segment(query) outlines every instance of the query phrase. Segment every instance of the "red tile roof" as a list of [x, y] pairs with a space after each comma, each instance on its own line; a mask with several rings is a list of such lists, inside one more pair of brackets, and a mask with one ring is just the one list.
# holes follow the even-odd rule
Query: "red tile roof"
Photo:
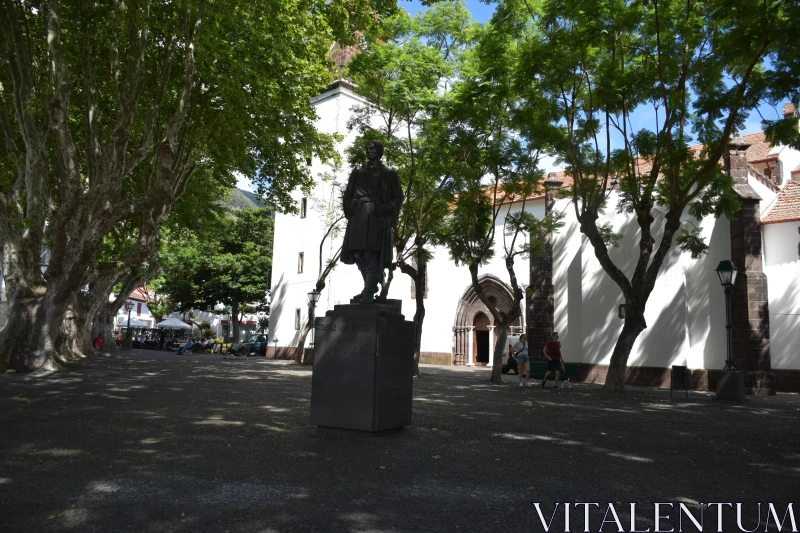
[[129, 294], [129, 299], [138, 300], [146, 302], [148, 300], [147, 296], [141, 288], [137, 288]]
[[[769, 153], [772, 147], [766, 140], [764, 132], [760, 132], [742, 136], [750, 145], [746, 151], [747, 161], [750, 162], [762, 161], [768, 159], [777, 158], [777, 156], [769, 157]], [[636, 162], [637, 172], [641, 175], [648, 173], [652, 168], [652, 162], [643, 158], [639, 158]], [[764, 177], [757, 169], [751, 167], [750, 169], [754, 176], [764, 184], [776, 190], [778, 188], [769, 179]], [[556, 172], [558, 179], [564, 182], [561, 188], [569, 188], [573, 183], [573, 178], [569, 176], [563, 171]], [[544, 198], [544, 190], [538, 190], [529, 196], [526, 200]], [[688, 147], [690, 150], [699, 155], [704, 145], [699, 144]], [[511, 202], [518, 202], [523, 200], [521, 198], [512, 197]], [[491, 195], [492, 188], [487, 186], [487, 194]]]
[[800, 221], [800, 182], [790, 181], [786, 185], [780, 192], [773, 206], [770, 210], [762, 219], [762, 224], [767, 224]]
[[[745, 135], [741, 137], [750, 144], [746, 151], [747, 161], [751, 163], [768, 159], [776, 159], [777, 156], [768, 157], [772, 146], [766, 141], [764, 132], [757, 133]], [[641, 174], [647, 174], [652, 168], [652, 161], [641, 158], [637, 160], [637, 171]], [[704, 147], [703, 143], [689, 146], [689, 148], [697, 157]]]
[[[554, 172], [556, 173], [558, 179], [562, 181], [561, 190], [570, 187], [573, 183], [573, 178], [569, 176], [563, 171]], [[526, 201], [540, 199], [545, 197], [545, 192], [544, 187], [541, 182], [534, 191], [527, 197]], [[512, 195], [508, 198], [504, 197], [502, 192], [498, 189], [498, 199], [502, 204], [511, 203], [522, 202], [522, 196]], [[491, 200], [493, 196], [493, 185], [484, 187], [486, 194]], [[542, 176], [542, 183], [546, 179], [548, 175]]]
[[[769, 158], [769, 153], [772, 147], [766, 140], [764, 132], [759, 132], [757, 133], [742, 136], [742, 138], [752, 145], [746, 149], [747, 162], [761, 161]], [[775, 159], [777, 156], [773, 156]]]

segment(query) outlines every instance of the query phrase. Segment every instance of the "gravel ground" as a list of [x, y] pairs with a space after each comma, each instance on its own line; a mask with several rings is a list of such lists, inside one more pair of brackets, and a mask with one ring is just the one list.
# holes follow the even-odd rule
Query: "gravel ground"
[[[538, 503], [546, 522], [559, 502], [550, 531], [566, 531], [563, 507], [569, 504], [571, 531], [584, 531], [584, 509], [589, 509], [589, 530], [619, 531], [608, 508], [616, 509], [623, 531], [630, 531], [630, 502], [637, 503], [635, 527], [641, 531], [654, 526], [654, 502], [673, 504], [661, 509], [662, 529], [697, 531], [679, 509], [680, 503], [697, 518], [704, 502], [742, 502], [742, 525], [751, 530], [759, 518], [757, 503], [762, 502], [759, 530], [778, 530], [764, 524], [770, 502], [782, 517], [791, 501], [800, 526], [800, 396], [787, 394], [735, 403], [716, 402], [711, 394], [694, 392], [686, 399], [670, 400], [668, 391], [635, 387], [622, 394], [605, 393], [598, 386], [577, 384], [571, 389], [518, 388], [515, 375], [503, 387], [488, 384], [489, 370], [423, 366], [423, 377], [414, 381], [414, 423], [405, 429], [379, 434], [317, 428], [309, 424], [311, 370], [283, 361], [256, 359], [225, 360], [215, 355], [188, 355], [133, 351], [90, 360], [82, 371], [66, 371], [38, 378], [20, 375], [0, 375], [0, 531], [162, 532], [369, 532], [546, 531], [533, 503]], [[735, 507], [723, 509], [723, 531], [738, 531]], [[705, 509], [703, 531], [716, 531], [717, 508]]]

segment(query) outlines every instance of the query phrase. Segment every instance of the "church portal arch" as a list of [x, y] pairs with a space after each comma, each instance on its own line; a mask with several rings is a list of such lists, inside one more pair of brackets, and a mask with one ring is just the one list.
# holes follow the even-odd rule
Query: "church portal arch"
[[[482, 365], [491, 364], [491, 355], [494, 345], [494, 319], [490, 311], [479, 298], [471, 283], [465, 290], [458, 302], [453, 330], [454, 334], [454, 360], [456, 364], [475, 364]], [[502, 315], [508, 314], [513, 306], [513, 293], [510, 286], [492, 274], [485, 274], [479, 277], [479, 282], [489, 301], [496, 305]], [[512, 331], [522, 331], [523, 317], [518, 317], [512, 326]]]

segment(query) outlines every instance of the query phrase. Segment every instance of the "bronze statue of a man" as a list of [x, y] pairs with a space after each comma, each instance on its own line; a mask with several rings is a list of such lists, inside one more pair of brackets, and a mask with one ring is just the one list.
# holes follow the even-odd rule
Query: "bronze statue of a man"
[[392, 235], [403, 201], [403, 192], [398, 175], [395, 171], [384, 166], [381, 160], [383, 153], [383, 145], [378, 141], [374, 140], [367, 143], [366, 150], [368, 162], [366, 166], [353, 170], [343, 195], [343, 206], [347, 224], [340, 260], [345, 264], [357, 264], [365, 284], [363, 291], [352, 300], [364, 304], [374, 302], [378, 284], [383, 270], [391, 265], [393, 257]]

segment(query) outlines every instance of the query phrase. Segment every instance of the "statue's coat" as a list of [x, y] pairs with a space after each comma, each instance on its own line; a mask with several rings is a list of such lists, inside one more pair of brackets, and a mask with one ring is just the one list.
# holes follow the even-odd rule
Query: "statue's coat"
[[[348, 220], [340, 259], [343, 264], [355, 264], [353, 252], [359, 250], [382, 251], [383, 262], [382, 267], [386, 268], [391, 265], [393, 258], [392, 231], [396, 224], [403, 201], [403, 193], [399, 177], [395, 171], [381, 164], [374, 167], [367, 166], [353, 170], [343, 195], [343, 205], [345, 216]], [[380, 203], [392, 207], [391, 215], [381, 217], [375, 209]]]

